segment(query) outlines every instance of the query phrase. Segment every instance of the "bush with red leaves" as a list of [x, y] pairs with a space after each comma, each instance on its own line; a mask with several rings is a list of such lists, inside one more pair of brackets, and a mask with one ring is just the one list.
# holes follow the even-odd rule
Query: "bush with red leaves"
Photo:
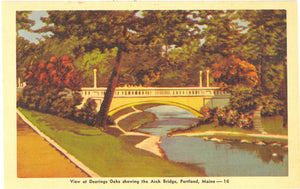
[[80, 81], [79, 77], [69, 56], [66, 56], [62, 57], [53, 57], [48, 61], [44, 61], [30, 65], [28, 68], [25, 68], [25, 80], [27, 85], [31, 85], [36, 86], [40, 85], [57, 88], [68, 88], [74, 90], [79, 90], [80, 88]]

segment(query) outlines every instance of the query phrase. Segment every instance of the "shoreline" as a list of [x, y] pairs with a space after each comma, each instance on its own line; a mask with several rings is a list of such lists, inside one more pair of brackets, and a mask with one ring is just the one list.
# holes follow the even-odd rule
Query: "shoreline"
[[[159, 144], [161, 141], [161, 137], [159, 136], [152, 135], [147, 133], [139, 132], [133, 131], [135, 132], [129, 131], [127, 131], [120, 127], [118, 123], [122, 120], [131, 115], [139, 112], [143, 112], [142, 110], [136, 109], [133, 105], [132, 107], [134, 111], [132, 112], [130, 112], [120, 116], [114, 120], [116, 125], [110, 126], [119, 129], [123, 134], [121, 135], [134, 136], [145, 136], [149, 137], [145, 139], [141, 142], [135, 145], [133, 145], [137, 148], [142, 149], [146, 151], [150, 152], [160, 157], [165, 157], [165, 155], [162, 150], [159, 146]], [[134, 128], [135, 129], [136, 129], [142, 125], [139, 125]]]
[[[238, 132], [230, 131], [204, 131], [200, 132], [193, 132], [177, 133], [169, 135], [168, 137], [184, 136], [188, 137], [207, 136], [212, 136], [212, 137], [217, 134], [231, 135], [234, 136], [248, 136], [260, 138], [279, 139], [284, 139], [288, 140], [288, 136], [287, 135], [269, 134], [255, 134]], [[161, 138], [162, 137], [153, 135], [140, 132], [133, 132], [131, 133], [136, 135], [139, 133], [139, 135], [149, 136], [149, 138], [147, 138], [141, 142], [135, 145], [136, 148], [139, 148], [150, 152], [161, 157], [165, 157], [165, 155], [161, 148], [159, 146], [160, 141], [161, 143]], [[130, 135], [130, 132], [127, 132], [128, 135]], [[247, 140], [241, 140], [245, 142]]]
[[[235, 137], [241, 137], [240, 142], [243, 143], [254, 143], [260, 145], [266, 145], [270, 139], [279, 140], [288, 140], [288, 136], [286, 135], [275, 134], [261, 133], [248, 133], [233, 131], [219, 131], [210, 130], [206, 131], [187, 132], [175, 133], [170, 133], [166, 135], [169, 137], [177, 136], [194, 137], [201, 137], [208, 138], [209, 136], [214, 137], [210, 140], [220, 142], [227, 139], [221, 137], [221, 139], [215, 137], [215, 135], [223, 135], [232, 139], [227, 140], [234, 140]], [[151, 134], [135, 131], [126, 131], [119, 126], [118, 124], [120, 120], [124, 119], [128, 116], [142, 111], [133, 107], [134, 111], [123, 115], [115, 119], [116, 123], [113, 127], [118, 128], [122, 133], [122, 135], [141, 136], [146, 136], [149, 137], [140, 142], [134, 145], [134, 147], [150, 152], [160, 157], [165, 157], [165, 154], [159, 145], [161, 141], [162, 136], [156, 136]], [[274, 141], [271, 145], [280, 145], [287, 147], [287, 143], [283, 142]], [[255, 140], [243, 139], [242, 137], [252, 137], [256, 138]], [[138, 125], [137, 128], [142, 125]]]
[[140, 132], [128, 132], [124, 130], [118, 125], [114, 125], [109, 127], [115, 128], [122, 132], [121, 136], [122, 135], [131, 136], [144, 136], [149, 137], [138, 143], [133, 146], [135, 147], [150, 152], [160, 157], [165, 157], [165, 155], [161, 148], [160, 149], [159, 144], [161, 141], [161, 137], [159, 136], [154, 135], [146, 133]]
[[212, 136], [216, 134], [226, 134], [240, 136], [249, 136], [261, 138], [265, 138], [280, 139], [288, 139], [288, 135], [270, 134], [263, 134], [247, 133], [232, 131], [200, 131], [198, 132], [187, 132], [179, 133], [169, 134], [169, 136]]
[[159, 146], [160, 141], [161, 143], [161, 138], [163, 137], [152, 135], [151, 136], [147, 138], [141, 142], [135, 145], [136, 148], [142, 149], [146, 151], [150, 152], [160, 157], [164, 158], [165, 156], [165, 155], [162, 150]]
[[231, 131], [199, 131], [197, 132], [192, 132], [178, 133], [170, 134], [167, 136], [172, 136], [177, 137], [175, 136], [196, 137], [200, 137], [206, 140], [214, 141], [220, 143], [227, 141], [238, 141], [241, 143], [250, 143], [258, 145], [283, 146], [281, 147], [288, 148], [288, 135], [270, 134], [266, 133], [262, 134], [250, 133], [246, 133]]

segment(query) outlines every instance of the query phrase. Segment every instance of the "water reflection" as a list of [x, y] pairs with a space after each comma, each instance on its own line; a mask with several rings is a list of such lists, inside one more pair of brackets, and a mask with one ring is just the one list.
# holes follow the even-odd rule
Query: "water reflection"
[[175, 161], [197, 164], [202, 167], [205, 167], [207, 175], [212, 176], [283, 176], [288, 174], [288, 168], [287, 153], [278, 154], [277, 158], [271, 155], [275, 152], [266, 146], [258, 146], [254, 144], [219, 143], [211, 141], [205, 141], [204, 139], [197, 137], [165, 137], [162, 138], [160, 146], [165, 152], [168, 158]]
[[269, 163], [271, 160], [275, 163], [283, 162], [284, 158], [288, 151], [289, 150], [280, 146], [268, 146], [270, 145], [264, 146], [260, 146], [253, 144], [248, 144], [235, 142], [231, 144], [231, 149], [236, 149], [243, 150], [251, 152], [254, 152], [257, 156], [259, 158], [265, 163]]
[[194, 118], [195, 116], [186, 110], [172, 106], [159, 106], [148, 109], [146, 110], [150, 112], [155, 113], [159, 120], [144, 125], [138, 129], [139, 131], [154, 134], [152, 135], [162, 136], [160, 146], [165, 153], [168, 159], [179, 162], [196, 164], [200, 167], [204, 167], [208, 176], [287, 176], [288, 172], [288, 160], [287, 149], [279, 146], [260, 146], [255, 144], [251, 144], [236, 142], [229, 142], [219, 143], [211, 141], [206, 141], [202, 138], [198, 137], [167, 137], [166, 135], [172, 128], [183, 128], [195, 123], [188, 118]]

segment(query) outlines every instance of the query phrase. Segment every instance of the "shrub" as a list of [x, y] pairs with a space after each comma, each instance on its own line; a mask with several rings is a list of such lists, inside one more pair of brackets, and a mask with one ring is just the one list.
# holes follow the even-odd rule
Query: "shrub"
[[237, 110], [234, 110], [230, 109], [226, 114], [226, 122], [225, 120], [226, 125], [232, 126], [236, 125], [239, 118], [239, 112], [238, 114]]
[[261, 111], [261, 115], [264, 116], [270, 116], [279, 115], [283, 115], [284, 104], [283, 101], [270, 97], [263, 97], [261, 98], [261, 102], [263, 105], [263, 109]]
[[237, 126], [244, 129], [252, 129], [253, 127], [253, 115], [251, 114], [244, 114], [242, 113], [239, 118], [237, 122]]
[[220, 126], [225, 125], [226, 123], [226, 108], [217, 108], [216, 113], [216, 119], [218, 122]]
[[236, 110], [239, 112], [245, 113], [256, 109], [257, 102], [256, 100], [259, 96], [260, 98], [260, 92], [255, 89], [251, 88], [241, 85], [237, 85], [230, 89], [228, 89], [230, 92], [232, 97], [230, 100], [230, 109]]
[[205, 106], [201, 108], [200, 111], [200, 113], [204, 116], [198, 119], [200, 119], [198, 125], [201, 124], [205, 124], [210, 123], [214, 121], [215, 114], [216, 112], [216, 108], [212, 109], [206, 106]]
[[69, 88], [75, 90], [80, 90], [80, 79], [78, 73], [77, 73], [70, 57], [68, 55], [63, 57], [51, 57], [49, 61], [33, 62], [29, 67], [24, 69], [24, 73], [25, 75], [24, 79], [28, 85], [37, 86], [45, 86], [59, 88]]
[[237, 110], [229, 109], [228, 107], [226, 108], [219, 108], [216, 110], [216, 114], [215, 116], [217, 121], [220, 126], [225, 125], [233, 127], [233, 126], [237, 126], [241, 128], [248, 129], [252, 129], [253, 127], [253, 117], [252, 113], [244, 113], [240, 112], [240, 114]]
[[41, 85], [37, 86], [28, 85], [23, 89], [22, 93], [18, 95], [18, 106], [25, 107], [23, 108], [31, 109], [42, 112], [49, 113], [62, 117], [67, 118], [72, 118], [73, 114], [75, 110], [75, 106], [81, 104], [82, 98], [80, 94], [72, 91], [68, 89], [59, 89]]
[[81, 109], [75, 111], [74, 115], [74, 119], [77, 121], [85, 123], [89, 125], [94, 125], [96, 120], [97, 110], [96, 111], [97, 106], [96, 101], [94, 99], [88, 98]]

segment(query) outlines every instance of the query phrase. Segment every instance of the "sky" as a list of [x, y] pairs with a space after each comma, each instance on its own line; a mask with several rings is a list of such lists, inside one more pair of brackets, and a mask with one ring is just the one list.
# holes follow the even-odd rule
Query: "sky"
[[[40, 28], [45, 25], [41, 20], [41, 17], [47, 17], [48, 15], [49, 14], [45, 11], [32, 11], [32, 15], [31, 13], [28, 17], [30, 17], [28, 18], [35, 21], [35, 25], [30, 28], [34, 30], [35, 30]], [[41, 41], [43, 39], [43, 35], [50, 35], [50, 33], [46, 33], [42, 35], [42, 34], [31, 32], [24, 30], [20, 30], [19, 33], [20, 36], [23, 37], [31, 42], [38, 44], [40, 38]]]
[[[51, 32], [49, 32], [42, 34], [31, 32], [30, 32], [26, 30], [20, 30], [19, 33], [20, 36], [23, 37], [31, 42], [38, 44], [39, 40], [43, 40], [43, 36], [50, 35], [51, 35]], [[33, 20], [35, 21], [35, 25], [30, 28], [34, 30], [35, 30], [40, 28], [44, 26], [45, 24], [41, 21], [41, 17], [47, 17], [48, 15], [49, 14], [45, 11], [32, 11], [32, 14], [29, 15], [29, 19]], [[248, 24], [247, 22], [243, 22], [239, 20], [237, 20], [238, 23], [243, 26], [247, 26]], [[140, 15], [142, 11], [138, 12], [139, 15], [137, 16], [141, 16]], [[204, 26], [198, 26], [204, 28], [206, 27]], [[204, 42], [203, 40], [202, 43]]]

